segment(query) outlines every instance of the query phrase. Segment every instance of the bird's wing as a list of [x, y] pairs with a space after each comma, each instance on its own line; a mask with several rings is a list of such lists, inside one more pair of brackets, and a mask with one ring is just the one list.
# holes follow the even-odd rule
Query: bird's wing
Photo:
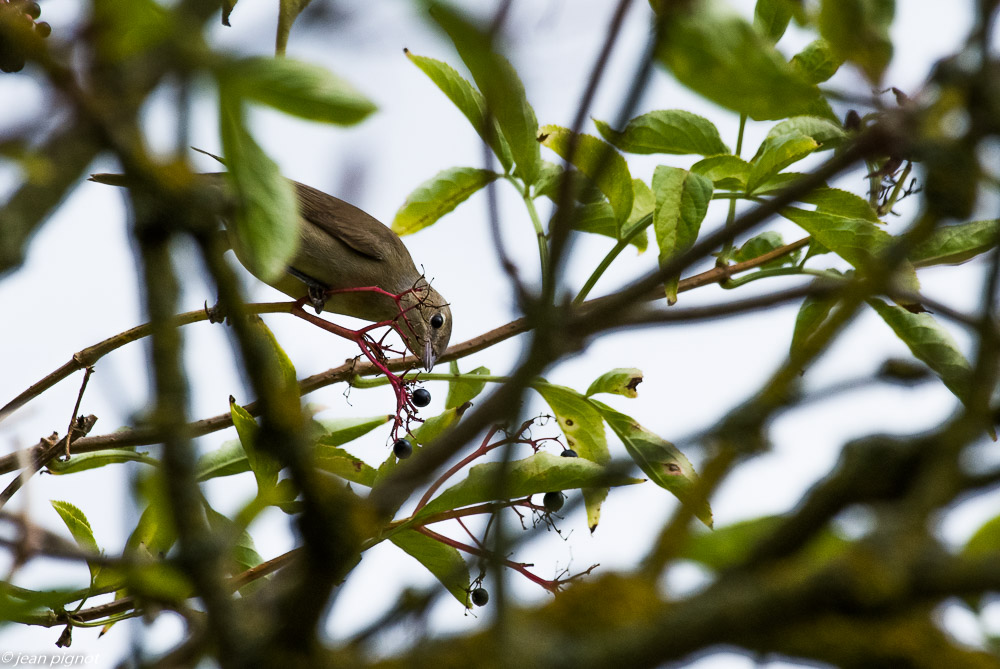
[[350, 204], [311, 187], [296, 182], [297, 192], [301, 216], [328, 234], [337, 239], [358, 253], [376, 260], [383, 260], [386, 256], [385, 250], [399, 243], [398, 237], [388, 228], [376, 219]]

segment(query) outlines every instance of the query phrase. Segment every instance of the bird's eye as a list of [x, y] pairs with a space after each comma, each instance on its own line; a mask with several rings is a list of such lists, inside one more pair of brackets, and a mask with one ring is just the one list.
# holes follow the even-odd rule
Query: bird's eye
[[444, 318], [442, 314], [436, 313], [431, 317], [430, 322], [431, 326], [436, 329], [441, 327], [444, 322]]

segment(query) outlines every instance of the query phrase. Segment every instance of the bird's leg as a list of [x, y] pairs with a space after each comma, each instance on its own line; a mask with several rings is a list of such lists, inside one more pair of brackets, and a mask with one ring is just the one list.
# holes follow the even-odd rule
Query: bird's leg
[[335, 291], [331, 291], [328, 286], [290, 266], [288, 266], [287, 272], [304, 283], [307, 287], [307, 292], [308, 300], [315, 310], [317, 314], [321, 313], [325, 304], [328, 295]]

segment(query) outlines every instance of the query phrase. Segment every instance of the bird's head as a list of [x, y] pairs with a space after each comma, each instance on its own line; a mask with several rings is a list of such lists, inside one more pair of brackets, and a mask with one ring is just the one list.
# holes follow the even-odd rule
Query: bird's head
[[425, 279], [421, 278], [410, 291], [403, 294], [400, 301], [403, 315], [398, 320], [407, 346], [422, 362], [425, 369], [429, 372], [449, 344], [452, 328], [452, 316], [450, 308], [446, 301]]

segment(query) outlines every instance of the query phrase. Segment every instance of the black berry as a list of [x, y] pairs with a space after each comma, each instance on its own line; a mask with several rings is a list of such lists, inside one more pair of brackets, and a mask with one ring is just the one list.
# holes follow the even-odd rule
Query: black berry
[[43, 21], [35, 24], [35, 31], [41, 38], [46, 38], [50, 35], [52, 30], [50, 24]]
[[486, 605], [489, 600], [489, 594], [487, 590], [481, 587], [478, 587], [471, 592], [471, 599], [474, 605], [481, 607]]
[[548, 512], [556, 513], [563, 507], [564, 501], [564, 495], [560, 492], [549, 492], [544, 495], [543, 500], [543, 505]]
[[431, 395], [429, 391], [423, 388], [419, 388], [412, 392], [412, 401], [415, 406], [420, 407], [426, 407], [431, 401]]
[[561, 457], [570, 457], [574, 458], [579, 456], [576, 451], [572, 449], [566, 449], [561, 452]]
[[29, 15], [33, 19], [38, 19], [40, 15], [41, 9], [39, 5], [35, 2], [29, 2], [24, 9], [24, 12]]
[[399, 459], [406, 459], [412, 455], [413, 448], [411, 443], [408, 439], [402, 438], [396, 441], [393, 445], [393, 451], [395, 456]]

